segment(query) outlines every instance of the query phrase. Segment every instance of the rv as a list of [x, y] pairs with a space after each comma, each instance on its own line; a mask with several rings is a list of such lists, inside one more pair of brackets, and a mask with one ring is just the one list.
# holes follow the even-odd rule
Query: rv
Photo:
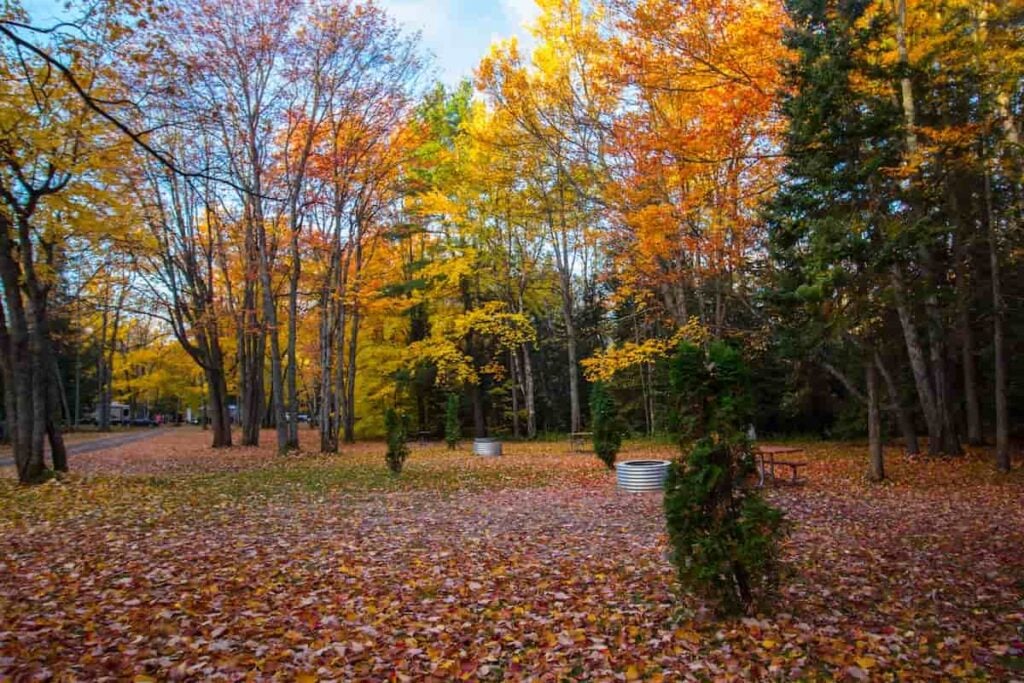
[[[110, 407], [110, 425], [127, 425], [131, 423], [130, 410], [130, 406], [126, 404], [115, 402], [111, 402]], [[100, 420], [100, 412], [98, 408], [91, 413], [87, 415], [83, 421], [88, 424], [99, 424]]]

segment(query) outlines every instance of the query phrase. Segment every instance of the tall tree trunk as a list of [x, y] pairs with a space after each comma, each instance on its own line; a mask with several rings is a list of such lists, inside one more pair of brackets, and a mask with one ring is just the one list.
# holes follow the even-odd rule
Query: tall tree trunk
[[4, 307], [0, 304], [0, 380], [2, 380], [5, 417], [3, 443], [13, 444], [12, 432], [16, 427], [17, 412], [15, 391], [14, 390], [15, 382], [12, 372], [12, 345], [5, 313]]
[[714, 287], [715, 291], [714, 328], [714, 334], [717, 339], [722, 337], [726, 312], [726, 306], [723, 294], [722, 277], [720, 272], [715, 278], [715, 282]]
[[563, 315], [567, 337], [567, 352], [570, 398], [570, 432], [581, 432], [581, 421], [579, 379], [576, 332], [573, 319], [572, 304], [570, 299], [571, 291], [567, 293], [563, 289]]
[[[992, 286], [993, 318], [993, 331], [996, 464], [998, 471], [1009, 472], [1012, 466], [1009, 449], [1008, 379], [1009, 371], [1005, 340], [1006, 304], [1002, 288], [999, 241], [992, 196], [991, 175], [988, 169], [988, 155], [983, 147], [980, 155], [985, 166], [984, 184], [985, 216]], [[1018, 222], [1024, 218], [1024, 195], [1021, 188], [1021, 139], [1017, 121], [1011, 107], [1012, 93], [1002, 88], [996, 95], [996, 114], [1001, 122], [1007, 160], [1016, 180], [1013, 184], [1015, 195]]]
[[524, 391], [524, 399], [527, 416], [527, 427], [526, 425], [527, 438], [534, 439], [537, 435], [535, 387], [532, 364], [528, 344], [523, 344], [521, 348], [523, 363]]
[[[277, 450], [279, 454], [285, 454], [289, 451], [287, 418], [285, 414], [283, 373], [277, 310], [270, 277], [269, 264], [269, 256], [265, 253], [261, 253], [259, 269], [261, 281], [263, 312], [263, 317], [267, 326], [270, 343], [271, 378], [271, 407], [270, 412], [273, 416], [277, 440]], [[266, 237], [261, 238], [261, 251], [266, 252]]]
[[54, 363], [54, 370], [52, 376], [56, 389], [56, 398], [58, 411], [57, 415], [59, 419], [62, 415], [67, 424], [71, 426], [71, 431], [73, 431], [73, 415], [67, 394], [67, 390], [62, 377], [59, 366], [57, 363], [56, 356], [51, 353]]
[[8, 404], [9, 415], [8, 420], [11, 427], [11, 442], [19, 481], [23, 483], [35, 483], [43, 478], [45, 471], [42, 448], [34, 449], [33, 444], [35, 413], [32, 369], [32, 352], [28, 316], [22, 296], [22, 274], [13, 253], [12, 235], [13, 226], [3, 211], [0, 211], [0, 276], [6, 308], [6, 345], [10, 351], [4, 365], [9, 371], [10, 390], [13, 394], [14, 400]]
[[[931, 357], [931, 375], [929, 379], [927, 365], [921, 344], [911, 339], [916, 336], [906, 297], [898, 309], [908, 347], [919, 395], [929, 428], [929, 453], [960, 454], [959, 440], [952, 420], [943, 338], [944, 333], [934, 295], [930, 293], [925, 301]], [[918, 139], [916, 133], [916, 105], [910, 73], [909, 50], [907, 38], [907, 15], [906, 0], [894, 0], [897, 51], [900, 70], [900, 87], [905, 133], [905, 149], [904, 164], [908, 166], [914, 163], [918, 150]], [[893, 265], [894, 279], [899, 279], [898, 266]], [[925, 266], [930, 257], [923, 247]], [[897, 295], [903, 295], [905, 291], [899, 283]], [[909, 178], [904, 184], [911, 184]]]
[[869, 448], [870, 457], [869, 461], [868, 480], [875, 482], [880, 482], [885, 478], [880, 415], [877, 381], [877, 372], [875, 360], [870, 357], [864, 364], [865, 370], [867, 393]]
[[227, 400], [227, 382], [222, 368], [210, 368], [205, 373], [209, 394], [208, 405], [208, 413], [213, 434], [212, 448], [231, 447], [232, 441], [230, 415]]
[[100, 404], [98, 408], [98, 415], [99, 431], [104, 432], [111, 431], [111, 406], [113, 399], [112, 387], [113, 377], [113, 366], [116, 349], [116, 343], [120, 327], [121, 314], [124, 302], [125, 288], [122, 288], [118, 293], [112, 319], [110, 323], [110, 336], [106, 337], [107, 313], [105, 308], [100, 352], [101, 366], [100, 389]]
[[348, 415], [352, 410], [348, 403], [348, 396], [346, 384], [347, 330], [347, 310], [343, 303], [339, 303], [339, 315], [336, 324], [336, 346], [335, 381], [334, 397], [337, 402], [337, 421], [335, 439], [340, 441]]
[[244, 257], [245, 275], [240, 310], [236, 311], [237, 329], [237, 349], [239, 373], [239, 397], [242, 446], [259, 446], [260, 430], [263, 418], [265, 345], [266, 333], [257, 315], [258, 279], [251, 276], [260, 257], [253, 228], [250, 222], [245, 231]]
[[61, 391], [58, 382], [60, 376], [56, 358], [53, 354], [49, 353], [49, 360], [53, 370], [52, 375], [53, 379], [49, 381], [48, 412], [46, 424], [46, 432], [50, 446], [51, 458], [54, 471], [68, 472], [67, 453], [62, 433], [60, 428], [61, 402]]
[[60, 427], [55, 420], [52, 419], [47, 421], [46, 430], [50, 446], [51, 457], [53, 465], [53, 469], [58, 472], [68, 472], [67, 455], [66, 447]]
[[346, 400], [346, 409], [344, 413], [344, 438], [346, 443], [355, 443], [355, 389], [357, 374], [358, 335], [361, 319], [361, 313], [358, 299], [360, 288], [360, 278], [363, 261], [363, 249], [362, 242], [363, 228], [362, 224], [358, 224], [355, 236], [352, 263], [353, 268], [352, 299], [350, 332], [348, 343], [347, 377], [345, 382]]
[[906, 0], [895, 0], [897, 51], [901, 74], [900, 87], [905, 129], [905, 142], [909, 156], [917, 153], [918, 142], [916, 132], [916, 107], [912, 84], [909, 74], [909, 51], [907, 41], [907, 19]]
[[962, 453], [956, 423], [953, 417], [953, 407], [952, 388], [949, 381], [948, 360], [946, 349], [947, 326], [936, 292], [940, 279], [934, 276], [938, 269], [931, 251], [921, 245], [918, 250], [920, 255], [919, 262], [925, 282], [934, 284], [926, 289], [923, 297], [926, 327], [929, 342], [930, 362], [935, 402], [935, 409], [939, 418], [940, 432], [937, 446], [930, 445], [929, 451], [933, 454], [958, 455]]
[[512, 424], [513, 438], [520, 439], [520, 423], [519, 412], [518, 391], [520, 374], [515, 349], [509, 349], [508, 356], [512, 379], [511, 386]]
[[958, 433], [953, 419], [951, 389], [948, 379], [945, 337], [945, 330], [940, 309], [933, 293], [929, 293], [925, 300], [928, 322], [929, 346], [931, 358], [931, 366], [936, 402], [936, 410], [940, 419], [940, 441], [936, 450], [930, 447], [930, 452], [948, 455], [958, 455], [962, 453]]
[[897, 313], [899, 318], [921, 408], [928, 429], [929, 439], [929, 452], [935, 453], [939, 452], [942, 436], [942, 420], [937, 411], [937, 403], [927, 360], [907, 299], [905, 284], [898, 266], [894, 264], [891, 269], [891, 277], [895, 298]]
[[[298, 421], [298, 414], [299, 408], [297, 386], [297, 341], [298, 289], [301, 272], [301, 265], [299, 248], [298, 229], [293, 216], [293, 224], [290, 242], [291, 267], [289, 277], [288, 310], [289, 319], [288, 326], [287, 351], [287, 360], [288, 364], [286, 381], [288, 416], [286, 427], [286, 438], [285, 449], [290, 450], [299, 450]], [[293, 211], [297, 210], [297, 206], [293, 204]]]
[[974, 279], [971, 254], [973, 244], [971, 238], [975, 225], [973, 218], [964, 208], [972, 203], [968, 200], [964, 202], [960, 196], [961, 188], [969, 186], [968, 180], [956, 171], [947, 175], [946, 192], [950, 212], [958, 223], [953, 250], [955, 265], [956, 318], [959, 331], [961, 369], [962, 373], [964, 414], [968, 444], [979, 445], [983, 442], [977, 383], [974, 334], [971, 317], [973, 302], [972, 286]]
[[243, 343], [240, 361], [240, 372], [244, 378], [243, 391], [241, 398], [242, 408], [242, 446], [259, 446], [260, 433], [264, 412], [264, 377], [265, 333], [261, 328], [257, 327], [254, 315], [246, 315], [253, 327], [242, 330]]
[[[318, 424], [321, 453], [338, 453], [337, 397], [335, 390], [333, 371], [335, 362], [335, 352], [336, 306], [330, 295], [330, 285], [326, 285], [321, 296], [319, 341], [320, 345], [320, 362], [319, 411]], [[329, 268], [329, 272], [334, 272], [334, 268]]]
[[487, 436], [487, 428], [481, 387], [477, 383], [472, 385], [470, 393], [473, 411], [474, 427], [474, 434], [475, 438], [483, 438]]
[[913, 419], [908, 409], [903, 405], [897, 385], [878, 351], [875, 351], [875, 360], [877, 368], [883, 379], [892, 409], [895, 411], [904, 442], [907, 455], [916, 455], [921, 452]]
[[581, 430], [581, 417], [576, 332], [573, 317], [574, 303], [573, 280], [574, 274], [573, 270], [574, 260], [570, 257], [569, 230], [567, 219], [567, 210], [563, 186], [559, 184], [558, 192], [559, 198], [559, 226], [557, 230], [552, 210], [548, 209], [548, 224], [552, 239], [559, 280], [559, 292], [561, 296], [563, 320], [566, 328], [570, 399], [570, 432], [577, 432]]
[[962, 306], [959, 315], [959, 324], [961, 332], [961, 360], [963, 376], [965, 412], [968, 444], [979, 445], [983, 443], [979, 398], [977, 386], [977, 374], [974, 335], [969, 314], [966, 306]]
[[101, 315], [99, 342], [99, 352], [97, 356], [97, 398], [94, 413], [98, 431], [110, 431], [110, 408], [105, 388], [107, 372], [106, 365], [106, 349], [109, 318], [109, 308], [105, 302]]
[[202, 430], [207, 431], [209, 427], [207, 421], [207, 415], [209, 411], [210, 396], [209, 385], [205, 371], [200, 377], [200, 384], [201, 398], [199, 422]]
[[1005, 349], [1005, 302], [1002, 290], [998, 237], [992, 205], [990, 174], [986, 171], [984, 181], [988, 245], [992, 286], [993, 316], [994, 378], [996, 430], [996, 466], [1000, 472], [1009, 472], [1011, 465], [1009, 449], [1008, 382], [1008, 367]]
[[[75, 342], [75, 359], [74, 370], [75, 374], [74, 397], [74, 404], [72, 419], [72, 431], [77, 431], [80, 425], [81, 419], [81, 376], [82, 372], [81, 361], [81, 343]], [[81, 326], [76, 324], [76, 328]]]
[[345, 413], [344, 438], [346, 443], [355, 443], [354, 431], [356, 418], [355, 411], [355, 389], [357, 374], [358, 335], [361, 316], [357, 306], [352, 312], [351, 319], [351, 326], [348, 344], [347, 378], [345, 383], [347, 409]]

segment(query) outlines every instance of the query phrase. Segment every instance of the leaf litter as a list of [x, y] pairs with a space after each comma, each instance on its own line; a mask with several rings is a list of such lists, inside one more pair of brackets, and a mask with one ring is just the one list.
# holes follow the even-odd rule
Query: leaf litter
[[[506, 458], [482, 459], [432, 446], [415, 448], [401, 480], [386, 475], [381, 444], [361, 444], [336, 457], [275, 457], [266, 449], [237, 449], [225, 455], [203, 447], [200, 434], [182, 432], [130, 448], [81, 456], [73, 465], [85, 474], [27, 490], [3, 481], [0, 515], [0, 679], [25, 680], [542, 680], [934, 680], [1007, 678], [1020, 674], [1024, 620], [1024, 501], [1019, 472], [1004, 480], [990, 474], [982, 452], [957, 461], [912, 461], [890, 454], [892, 482], [878, 486], [862, 482], [863, 447], [834, 444], [808, 446], [809, 485], [772, 489], [768, 495], [795, 523], [785, 549], [788, 573], [771, 613], [718, 621], [690, 596], [678, 595], [668, 554], [659, 494], [623, 494], [593, 455], [567, 454], [564, 443], [506, 444]], [[672, 456], [668, 448], [630, 444], [624, 457]]]

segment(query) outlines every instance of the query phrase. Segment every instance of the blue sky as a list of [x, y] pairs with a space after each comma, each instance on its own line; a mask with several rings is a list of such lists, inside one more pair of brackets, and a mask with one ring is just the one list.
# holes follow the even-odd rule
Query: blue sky
[[393, 16], [408, 28], [421, 31], [424, 47], [435, 55], [440, 78], [450, 85], [470, 74], [493, 41], [516, 34], [524, 42], [529, 36], [523, 25], [532, 21], [537, 14], [534, 0], [378, 0]]
[[[528, 33], [523, 27], [537, 15], [534, 0], [377, 0], [397, 20], [409, 29], [421, 31], [424, 48], [434, 55], [438, 78], [449, 84], [456, 84], [461, 78], [470, 76], [473, 69], [494, 40], [515, 35], [527, 43]], [[35, 21], [45, 23], [59, 14], [63, 0], [23, 0], [23, 5], [32, 15]]]

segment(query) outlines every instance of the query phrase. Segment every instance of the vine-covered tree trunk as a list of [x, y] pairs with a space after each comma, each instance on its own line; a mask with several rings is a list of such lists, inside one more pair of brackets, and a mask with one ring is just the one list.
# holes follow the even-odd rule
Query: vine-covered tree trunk
[[[288, 417], [286, 427], [286, 439], [285, 448], [290, 451], [299, 449], [298, 420], [299, 404], [297, 386], [297, 348], [298, 291], [301, 266], [297, 225], [293, 225], [290, 243], [291, 266], [289, 277], [288, 310], [289, 318], [286, 350], [288, 363], [286, 381]], [[292, 220], [296, 221], [294, 213]]]
[[357, 373], [358, 336], [361, 315], [357, 307], [352, 312], [351, 319], [351, 328], [348, 343], [347, 376], [345, 385], [346, 397], [346, 409], [344, 413], [344, 439], [346, 443], [355, 443], [355, 424], [356, 420], [355, 407], [355, 390]]
[[531, 358], [528, 344], [523, 344], [521, 349], [523, 361], [524, 389], [524, 399], [527, 416], [527, 438], [532, 439], [536, 437], [537, 433], [535, 396], [535, 385]]
[[994, 391], [996, 426], [996, 466], [999, 471], [1008, 472], [1011, 467], [1009, 450], [1008, 381], [1005, 335], [1005, 314], [1006, 308], [1002, 288], [998, 240], [992, 206], [990, 177], [986, 172], [984, 182], [986, 205], [986, 219], [991, 278], [993, 314]]
[[519, 382], [520, 374], [516, 357], [516, 353], [514, 349], [510, 349], [508, 353], [509, 366], [512, 370], [511, 392], [512, 424], [513, 437], [517, 440], [520, 436], [519, 396]]
[[883, 455], [883, 447], [882, 440], [878, 385], [877, 379], [878, 373], [873, 357], [865, 362], [865, 372], [867, 392], [867, 402], [869, 445], [869, 464], [868, 479], [874, 482], [882, 481], [885, 477]]
[[[339, 357], [335, 352], [335, 340], [338, 320], [340, 311], [331, 294], [332, 290], [331, 285], [325, 284], [320, 297], [320, 323], [319, 327], [320, 363], [318, 410], [317, 426], [319, 431], [321, 453], [337, 453], [339, 428], [338, 413], [339, 404], [333, 372]], [[336, 272], [336, 255], [332, 254], [330, 266], [327, 273]]]
[[358, 302], [360, 276], [363, 263], [363, 250], [362, 245], [363, 227], [362, 223], [357, 221], [358, 227], [353, 237], [354, 241], [352, 263], [354, 269], [352, 290], [353, 302], [351, 306], [351, 322], [348, 343], [345, 386], [344, 439], [346, 443], [355, 443], [355, 390], [357, 375], [358, 345], [358, 338], [361, 320], [361, 312]]
[[487, 427], [482, 392], [479, 383], [474, 383], [470, 390], [470, 394], [473, 412], [474, 428], [474, 434], [475, 438], [483, 438], [487, 436]]

